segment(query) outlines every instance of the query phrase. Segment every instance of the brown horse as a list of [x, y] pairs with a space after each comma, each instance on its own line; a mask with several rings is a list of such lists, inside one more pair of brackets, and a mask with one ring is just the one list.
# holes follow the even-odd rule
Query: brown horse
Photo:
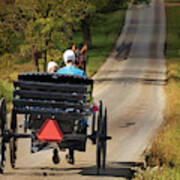
[[74, 52], [76, 57], [75, 62], [76, 66], [86, 72], [87, 57], [85, 54], [87, 50], [87, 45], [82, 46], [82, 49], [81, 47], [79, 48], [78, 48], [74, 45], [73, 44], [72, 49]]

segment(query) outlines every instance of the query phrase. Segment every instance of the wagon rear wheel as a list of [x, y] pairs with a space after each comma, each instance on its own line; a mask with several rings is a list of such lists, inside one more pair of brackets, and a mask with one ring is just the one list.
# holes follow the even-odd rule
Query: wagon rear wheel
[[97, 126], [96, 141], [96, 158], [97, 170], [97, 174], [101, 173], [100, 172], [101, 166], [101, 154], [102, 144], [101, 140], [102, 132], [102, 116], [103, 118], [102, 110], [103, 108], [102, 101], [100, 101], [98, 116]]
[[99, 134], [97, 134], [96, 145], [96, 157], [97, 171], [97, 173], [96, 171], [97, 175], [100, 173], [101, 165], [101, 145], [100, 138]]
[[[15, 168], [16, 157], [17, 145], [17, 140], [14, 136], [13, 139], [12, 137], [9, 144], [10, 154], [10, 163], [12, 168]], [[17, 133], [17, 121], [16, 114], [13, 110], [12, 112], [11, 125], [11, 132], [16, 133]]]
[[105, 169], [106, 167], [106, 154], [107, 144], [106, 140], [107, 134], [107, 108], [105, 108], [105, 111], [102, 123], [102, 139], [103, 137], [102, 142], [102, 168]]
[[6, 102], [4, 98], [3, 97], [0, 101], [0, 173], [3, 173], [4, 171], [6, 159], [6, 146], [5, 137], [5, 133], [7, 130], [7, 125], [6, 110]]
[[93, 136], [92, 140], [92, 144], [96, 144], [96, 137], [95, 139], [96, 135], [95, 127], [96, 119], [96, 112], [93, 112], [92, 120], [91, 131], [91, 132]]

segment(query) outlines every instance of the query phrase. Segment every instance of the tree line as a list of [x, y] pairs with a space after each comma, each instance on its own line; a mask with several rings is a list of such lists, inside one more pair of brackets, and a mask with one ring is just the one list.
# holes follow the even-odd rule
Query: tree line
[[115, 8], [119, 7], [120, 4], [126, 2], [126, 0], [1, 0], [0, 3], [0, 62], [9, 61], [19, 58], [20, 59], [30, 59], [36, 66], [38, 72], [39, 70], [39, 59], [43, 59], [43, 66], [44, 72], [46, 69], [47, 59], [52, 59], [54, 60], [58, 57], [60, 57], [60, 53], [65, 49], [71, 46], [73, 42], [73, 33], [76, 31], [81, 31], [83, 38], [83, 43], [87, 44], [90, 49], [92, 47], [91, 32], [91, 27], [92, 23], [96, 20], [98, 14], [101, 13], [110, 11]]

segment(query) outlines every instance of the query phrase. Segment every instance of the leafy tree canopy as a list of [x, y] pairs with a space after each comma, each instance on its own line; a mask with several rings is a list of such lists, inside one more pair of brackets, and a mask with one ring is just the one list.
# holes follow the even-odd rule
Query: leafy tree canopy
[[[56, 60], [60, 57], [61, 52], [66, 48], [70, 46], [72, 42], [72, 33], [79, 28], [82, 28], [90, 37], [90, 26], [92, 18], [97, 13], [108, 7], [111, 0], [0, 0], [0, 61], [3, 54], [9, 54], [16, 57], [32, 59], [34, 63], [38, 66], [38, 60], [43, 58], [45, 63], [44, 68], [45, 70], [47, 59], [51, 59]], [[84, 36], [85, 38], [88, 36]]]

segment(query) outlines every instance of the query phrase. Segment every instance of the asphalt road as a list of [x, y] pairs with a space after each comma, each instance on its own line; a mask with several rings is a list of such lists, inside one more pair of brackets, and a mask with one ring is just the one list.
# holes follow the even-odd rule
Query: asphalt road
[[108, 109], [108, 133], [112, 136], [112, 140], [108, 141], [107, 158], [107, 168], [100, 176], [96, 176], [95, 166], [96, 162], [95, 156], [96, 152], [95, 146], [88, 142], [86, 153], [75, 153], [76, 165], [70, 165], [66, 163], [64, 155], [66, 153], [61, 153], [61, 164], [55, 165], [51, 162], [52, 155], [51, 151], [46, 151], [34, 154], [30, 154], [30, 144], [28, 140], [19, 140], [18, 144], [17, 165], [16, 169], [12, 170], [7, 160], [7, 167], [4, 175], [0, 175], [0, 180], [38, 180], [45, 179], [49, 180], [78, 179], [86, 180], [91, 179], [111, 179], [130, 178], [133, 173], [133, 167], [138, 165], [142, 158], [142, 154], [149, 144], [158, 128], [162, 124], [165, 107], [165, 101], [164, 86], [166, 82], [166, 70], [163, 52], [165, 36], [165, 17], [164, 6], [161, 0], [152, 0], [151, 5], [141, 5], [137, 7], [130, 8], [127, 13], [125, 26], [121, 35], [117, 42], [116, 48], [105, 64], [101, 67], [99, 71], [94, 77], [95, 83], [94, 96], [97, 102], [101, 99]]

